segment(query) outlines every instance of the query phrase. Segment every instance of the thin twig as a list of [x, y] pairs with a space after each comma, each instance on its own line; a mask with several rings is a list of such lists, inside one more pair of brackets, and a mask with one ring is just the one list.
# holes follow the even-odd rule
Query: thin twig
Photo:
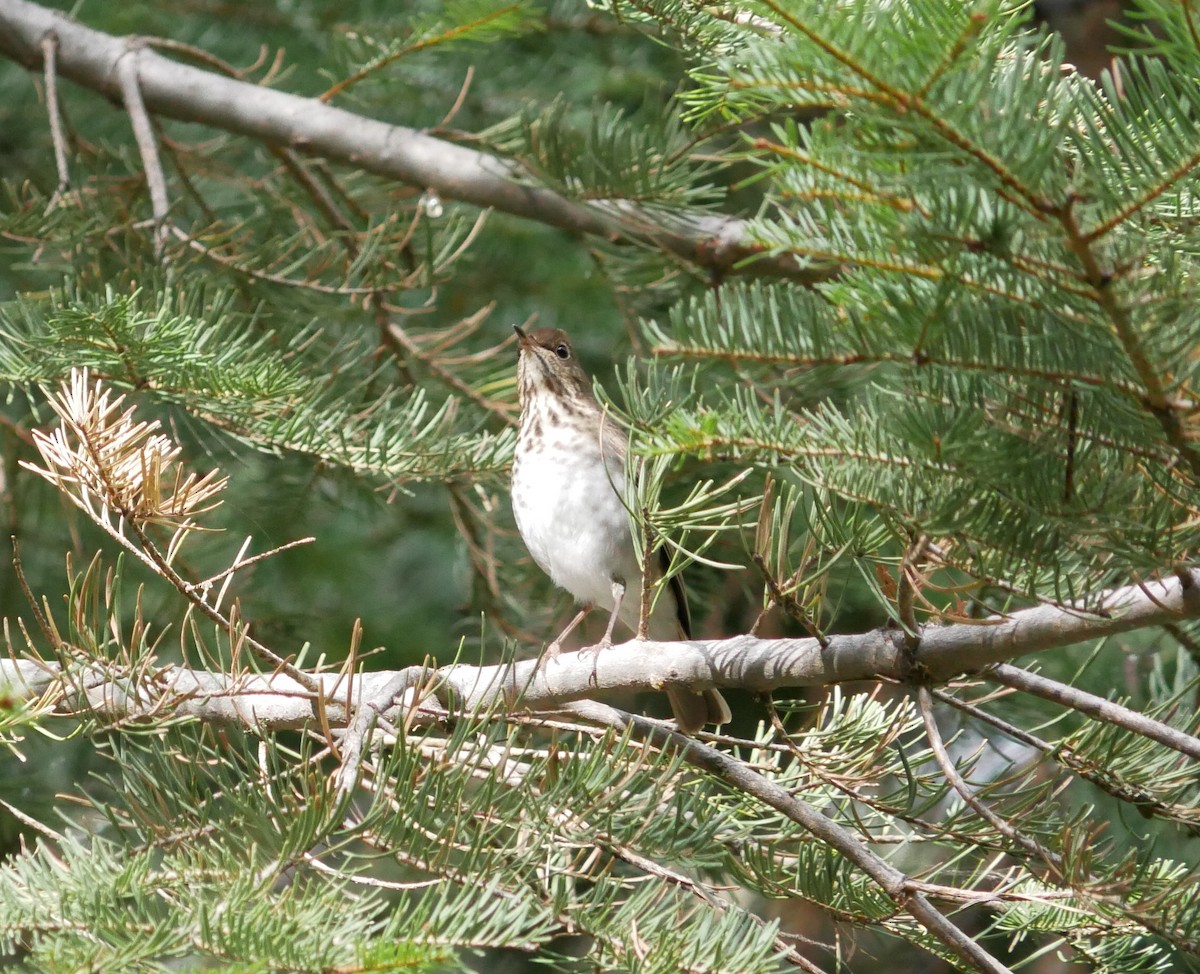
[[166, 225], [169, 209], [166, 181], [152, 125], [143, 100], [138, 71], [139, 48], [133, 47], [117, 62], [117, 73], [120, 83], [123, 101], [129, 116], [147, 180], [155, 223], [155, 254], [158, 259], [163, 259], [167, 233]]
[[28, 582], [20, 556], [20, 547], [16, 535], [12, 535], [10, 539], [13, 553], [13, 564], [19, 585], [34, 615], [35, 620], [45, 639], [57, 651], [60, 647], [60, 640], [56, 631], [51, 627], [40, 606]]
[[1148, 789], [1126, 783], [1114, 775], [1077, 758], [1071, 748], [1050, 743], [974, 705], [938, 688], [929, 688], [935, 699], [995, 728], [1012, 739], [1041, 752], [1046, 758], [1117, 799], [1137, 806], [1142, 814], [1150, 814], [1194, 828], [1198, 821], [1195, 808], [1173, 805], [1159, 799]]
[[[344, 798], [350, 796], [358, 783], [364, 754], [371, 735], [382, 713], [390, 707], [393, 701], [410, 683], [402, 670], [369, 697], [365, 697], [359, 702], [353, 719], [342, 741], [342, 759], [335, 778], [338, 794]], [[353, 700], [348, 696], [348, 703], [353, 706]]]
[[60, 105], [57, 81], [57, 58], [58, 42], [57, 35], [52, 32], [46, 35], [41, 42], [48, 116], [58, 179], [57, 187], [47, 207], [47, 213], [56, 207], [70, 186], [70, 179], [66, 139]]
[[1178, 940], [1182, 934], [1181, 928], [1153, 917], [1145, 907], [1154, 908], [1154, 903], [1135, 904], [1103, 891], [1104, 879], [1089, 870], [1067, 876], [1063, 858], [1022, 833], [997, 815], [974, 795], [949, 758], [932, 714], [931, 700], [927, 688], [921, 686], [918, 690], [918, 701], [925, 724], [927, 736], [939, 765], [964, 802], [1009, 840], [1040, 860], [1047, 866], [1054, 881], [1068, 884], [1075, 888], [1076, 892], [1098, 902], [1109, 904], [1148, 930], [1169, 940]]
[[901, 563], [897, 585], [897, 611], [899, 620], [904, 630], [905, 645], [910, 657], [914, 657], [920, 643], [920, 627], [916, 617], [915, 604], [921, 580], [921, 566], [928, 552], [932, 539], [928, 533], [922, 532], [909, 547]]
[[0, 799], [0, 806], [2, 806], [19, 821], [62, 846], [68, 841], [65, 836], [17, 808], [4, 799]]
[[[777, 709], [773, 704], [769, 704], [769, 714], [772, 726], [783, 743], [767, 745], [768, 749], [787, 753], [824, 784], [839, 791], [857, 803], [861, 803], [892, 818], [914, 825], [931, 835], [981, 845], [979, 838], [954, 829], [944, 824], [932, 822], [898, 808], [893, 804], [870, 793], [873, 789], [861, 790], [850, 786], [845, 779], [827, 772], [816, 762], [806, 755], [802, 746], [797, 745], [785, 727]], [[757, 740], [734, 745], [761, 750], [765, 745]], [[884, 746], [904, 728], [898, 722], [893, 725], [893, 733], [883, 742]], [[906, 834], [897, 841], [912, 842], [913, 834]], [[716, 735], [709, 735], [716, 743], [729, 744]], [[879, 836], [875, 836], [875, 842], [883, 841]]]
[[[693, 893], [707, 905], [719, 913], [726, 913], [734, 904], [713, 895], [707, 887], [694, 879], [640, 854], [608, 837], [597, 841], [614, 856], [646, 872], [674, 885]], [[786, 935], [781, 932], [775, 935], [775, 944], [778, 951], [788, 962], [809, 974], [826, 974], [821, 968], [783, 940]], [[742, 914], [761, 928], [766, 926], [765, 921], [750, 910], [743, 910]]]
[[270, 151], [281, 161], [292, 177], [305, 191], [331, 224], [349, 235], [345, 243], [352, 256], [357, 256], [357, 247], [353, 242], [354, 226], [339, 208], [326, 187], [310, 173], [298, 155], [291, 149], [271, 146]]
[[474, 65], [468, 65], [466, 70], [465, 77], [455, 101], [438, 124], [430, 130], [431, 134], [440, 134], [451, 122], [457, 115], [465, 102], [469, 90], [472, 83], [475, 71]]
[[235, 259], [224, 256], [183, 230], [172, 225], [167, 225], [167, 231], [190, 248], [205, 257], [226, 268], [254, 279], [291, 288], [298, 288], [324, 294], [350, 296], [371, 295], [377, 293], [378, 287], [364, 287], [325, 285], [314, 281], [302, 281], [241, 265]]
[[247, 558], [240, 558], [233, 564], [219, 573], [194, 584], [196, 589], [204, 589], [232, 574], [259, 561], [266, 559], [293, 548], [315, 542], [315, 537], [309, 536], [288, 542]]
[[443, 885], [445, 881], [441, 878], [403, 882], [386, 880], [366, 875], [347, 872], [328, 865], [309, 852], [303, 852], [302, 857], [306, 864], [315, 870], [335, 877], [341, 881], [348, 883], [395, 891], [407, 891], [430, 888]]
[[976, 796], [958, 770], [947, 751], [933, 714], [932, 699], [928, 687], [920, 685], [917, 689], [917, 702], [934, 758], [952, 787], [964, 803], [984, 819], [1007, 840], [1041, 861], [1050, 868], [1056, 881], [1062, 879], [1063, 871], [1061, 858], [1034, 840], [1023, 834], [996, 813]]
[[514, 3], [488, 11], [479, 17], [466, 23], [453, 25], [440, 34], [429, 37], [419, 37], [407, 46], [397, 48], [374, 58], [358, 71], [335, 84], [318, 97], [320, 102], [328, 103], [337, 95], [342, 93], [384, 67], [408, 55], [454, 40], [520, 9], [519, 4]]
[[[464, 397], [474, 402], [483, 409], [502, 418], [509, 426], [516, 426], [517, 420], [508, 404], [499, 402], [479, 392], [439, 361], [436, 356], [427, 354], [421, 347], [395, 320], [388, 322], [383, 332], [385, 339], [393, 342], [424, 365], [441, 381]], [[468, 318], [473, 321], [478, 321], [489, 316], [495, 306], [494, 302], [486, 305]]]

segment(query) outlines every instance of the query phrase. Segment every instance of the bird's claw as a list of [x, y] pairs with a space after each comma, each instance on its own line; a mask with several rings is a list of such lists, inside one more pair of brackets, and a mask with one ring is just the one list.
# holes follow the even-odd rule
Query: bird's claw
[[602, 651], [609, 648], [613, 645], [611, 638], [604, 638], [592, 645], [583, 647], [578, 650], [578, 654], [582, 657], [584, 654], [597, 655]]

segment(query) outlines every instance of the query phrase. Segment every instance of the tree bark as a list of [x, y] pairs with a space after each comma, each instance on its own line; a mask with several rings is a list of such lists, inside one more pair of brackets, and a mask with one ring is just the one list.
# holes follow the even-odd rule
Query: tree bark
[[[926, 627], [913, 657], [898, 629], [829, 637], [824, 647], [815, 638], [761, 639], [752, 636], [676, 642], [630, 641], [598, 652], [566, 653], [550, 661], [528, 660], [489, 666], [453, 664], [434, 670], [425, 667], [358, 673], [353, 677], [354, 697], [347, 707], [347, 677], [337, 673], [312, 674], [320, 684], [325, 718], [333, 725], [345, 726], [354, 707], [363, 699], [379, 705], [380, 689], [393, 680], [399, 691], [381, 713], [394, 722], [416, 704], [431, 705], [436, 712], [543, 711], [612, 691], [660, 690], [671, 683], [764, 691], [884, 678], [908, 680], [916, 667], [925, 679], [938, 682], [1013, 658], [1200, 615], [1200, 573], [1111, 590], [1090, 608], [1043, 605], [972, 623]], [[149, 716], [162, 710], [212, 721], [240, 723], [262, 730], [296, 728], [310, 724], [316, 713], [316, 696], [285, 674], [235, 676], [168, 666], [137, 686], [94, 665], [71, 678], [75, 699], [64, 701], [67, 708], [82, 706], [111, 719]], [[0, 683], [28, 699], [52, 689], [62, 672], [58, 664], [22, 659], [0, 660]]]

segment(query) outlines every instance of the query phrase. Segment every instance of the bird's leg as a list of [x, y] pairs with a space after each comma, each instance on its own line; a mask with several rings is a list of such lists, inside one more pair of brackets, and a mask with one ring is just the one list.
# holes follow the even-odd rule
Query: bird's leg
[[[626, 589], [624, 581], [615, 577], [612, 581], [612, 592], [614, 603], [604, 634], [599, 642], [593, 646], [583, 648], [578, 652], [581, 657], [586, 653], [594, 653], [598, 663], [599, 652], [612, 646], [612, 634], [619, 612]], [[594, 663], [593, 673], [590, 679], [593, 686], [597, 684], [597, 677]]]
[[596, 648], [602, 649], [612, 646], [612, 634], [626, 590], [626, 586], [623, 580], [615, 578], [612, 581], [612, 592], [614, 603], [604, 634]]
[[545, 649], [544, 658], [553, 659], [560, 654], [563, 642], [578, 626], [592, 610], [593, 605], [589, 603], [583, 606], [575, 616], [562, 631]]

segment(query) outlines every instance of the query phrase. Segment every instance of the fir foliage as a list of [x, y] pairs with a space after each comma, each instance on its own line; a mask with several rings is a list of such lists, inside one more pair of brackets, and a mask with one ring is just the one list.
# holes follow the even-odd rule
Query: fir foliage
[[[920, 902], [1012, 969], [1059, 952], [1089, 972], [1164, 972], [1196, 965], [1199, 952], [1196, 755], [1200, 641], [1190, 618], [1036, 658], [1058, 694], [1015, 693], [988, 668], [931, 687], [920, 672], [920, 636], [932, 626], [974, 624], [983, 646], [998, 616], [1038, 605], [1103, 616], [1105, 589], [1188, 574], [1200, 545], [1195, 183], [1200, 154], [1200, 13], [1189, 4], [1142, 0], [1122, 27], [1127, 51], [1097, 80], [1072, 69], [1063, 42], [1007, 0], [875, 0], [714, 6], [681, 0], [614, 0], [589, 7], [470, 0], [392, 7], [353, 1], [250, 11], [238, 25], [217, 9], [78, 11], [96, 30], [164, 35], [163, 52], [231, 79], [298, 92], [478, 153], [482, 175], [545, 207], [545, 227], [460, 203], [462, 184], [400, 185], [307, 151], [165, 116], [149, 119], [164, 164], [157, 174], [129, 130], [135, 112], [59, 77], [60, 132], [16, 63], [0, 69], [6, 87], [0, 325], [4, 516], [22, 556], [2, 580], [13, 686], [0, 688], [0, 741], [8, 764], [75, 752], [41, 770], [54, 813], [14, 785], [0, 787], [7, 829], [0, 868], [0, 956], [32, 970], [451, 971], [513, 953], [565, 970], [732, 973], [821, 970], [989, 968], [918, 909]], [[516, 408], [511, 325], [569, 327], [612, 419], [629, 432], [631, 531], [687, 575], [698, 638], [797, 636], [825, 651], [832, 635], [867, 631], [912, 653], [911, 680], [736, 697], [734, 725], [690, 744], [591, 711], [462, 713], [436, 682], [437, 665], [503, 662], [547, 642], [567, 609], [520, 547], [505, 498]], [[841, 845], [759, 791], [695, 767], [701, 745], [854, 839]], [[413, 678], [394, 699], [342, 706], [364, 669], [399, 669]], [[270, 724], [261, 677], [285, 679], [313, 712], [286, 729]], [[269, 621], [314, 577], [333, 594], [273, 629]], [[435, 615], [428, 580], [453, 576], [461, 618]], [[331, 507], [356, 526], [291, 553]], [[565, 236], [562, 211], [598, 215], [599, 237]], [[408, 576], [381, 580], [382, 551], [403, 552]], [[182, 692], [181, 673], [226, 679]], [[210, 529], [267, 535], [266, 548]], [[169, 195], [165, 214], [151, 200], [158, 175]], [[360, 616], [391, 623], [363, 635]], [[719, 263], [731, 242], [746, 259]]]

